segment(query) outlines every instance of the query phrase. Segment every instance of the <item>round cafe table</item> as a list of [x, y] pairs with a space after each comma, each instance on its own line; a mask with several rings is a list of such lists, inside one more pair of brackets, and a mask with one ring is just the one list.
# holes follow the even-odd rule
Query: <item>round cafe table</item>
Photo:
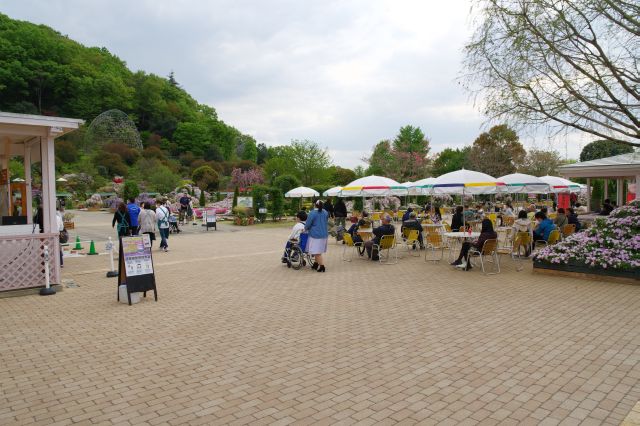
[[476, 239], [480, 236], [480, 232], [470, 232], [472, 233], [464, 232], [445, 232], [443, 235], [448, 238], [461, 239], [461, 240], [470, 239]]
[[442, 224], [424, 223], [423, 222], [422, 226], [425, 231], [432, 230], [440, 228], [443, 229], [443, 225]]

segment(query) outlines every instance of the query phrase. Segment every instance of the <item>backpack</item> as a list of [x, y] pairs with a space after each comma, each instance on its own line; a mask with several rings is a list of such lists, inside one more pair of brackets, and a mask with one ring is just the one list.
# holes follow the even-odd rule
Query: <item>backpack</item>
[[170, 223], [169, 222], [168, 218], [169, 214], [166, 208], [162, 206], [158, 208], [163, 211], [163, 218], [158, 220], [159, 228], [163, 227], [160, 225], [167, 225]]
[[123, 212], [118, 211], [119, 215], [120, 215], [121, 221], [118, 222], [117, 228], [119, 233], [121, 232], [119, 231], [126, 230], [129, 226], [129, 225], [125, 218], [125, 214], [121, 213]]
[[342, 241], [344, 238], [344, 233], [346, 232], [345, 228], [341, 225], [339, 225], [336, 229], [336, 241]]

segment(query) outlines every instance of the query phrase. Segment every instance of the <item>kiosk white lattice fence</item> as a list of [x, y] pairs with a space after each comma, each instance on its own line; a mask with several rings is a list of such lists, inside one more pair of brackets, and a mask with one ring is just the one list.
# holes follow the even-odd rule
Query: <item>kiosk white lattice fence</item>
[[12, 290], [43, 286], [45, 285], [45, 269], [44, 248], [48, 245], [50, 259], [49, 266], [51, 283], [59, 283], [58, 271], [56, 267], [55, 256], [59, 256], [59, 242], [57, 234], [34, 234], [26, 236], [0, 236], [0, 291]]

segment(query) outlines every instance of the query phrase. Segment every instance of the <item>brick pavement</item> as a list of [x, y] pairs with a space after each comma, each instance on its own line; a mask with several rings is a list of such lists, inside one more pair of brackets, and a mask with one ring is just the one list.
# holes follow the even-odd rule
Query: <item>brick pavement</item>
[[104, 256], [67, 260], [64, 275], [80, 285], [51, 297], [30, 296], [0, 300], [0, 424], [368, 424], [619, 424], [640, 398], [640, 287], [532, 275], [529, 267], [518, 273], [506, 258], [502, 275], [485, 277], [478, 271], [460, 272], [444, 264], [425, 263], [422, 258], [403, 257], [397, 265], [384, 266], [358, 260], [341, 262], [342, 246], [330, 245], [326, 274], [289, 270], [278, 262], [286, 230], [222, 226], [219, 232], [185, 234], [170, 240], [171, 253], [155, 253], [160, 302], [149, 300], [130, 307], [115, 302], [116, 281], [104, 278], [107, 262]]

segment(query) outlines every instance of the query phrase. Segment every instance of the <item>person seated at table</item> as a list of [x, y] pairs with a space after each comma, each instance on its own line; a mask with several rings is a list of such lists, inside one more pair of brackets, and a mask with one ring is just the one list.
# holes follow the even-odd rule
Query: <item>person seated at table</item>
[[373, 230], [373, 239], [368, 241], [364, 244], [368, 256], [371, 260], [378, 261], [379, 259], [379, 253], [373, 249], [374, 244], [379, 244], [383, 236], [388, 235], [395, 235], [395, 229], [393, 225], [391, 225], [391, 216], [385, 213], [381, 219], [382, 224], [378, 227]]
[[352, 237], [354, 243], [362, 243], [363, 241], [360, 235], [358, 235], [358, 230], [361, 228], [371, 228], [371, 222], [368, 216], [368, 213], [363, 211], [359, 220], [351, 226], [348, 232]]
[[606, 198], [608, 199], [605, 199], [601, 209], [599, 213], [601, 215], [608, 216], [614, 209], [615, 208], [610, 199]]
[[568, 219], [566, 215], [565, 216], [565, 212], [564, 208], [558, 208], [556, 217], [553, 221], [557, 228], [561, 230], [564, 226], [568, 224]]
[[403, 222], [402, 227], [404, 229], [410, 229], [418, 231], [418, 240], [420, 247], [420, 249], [424, 249], [423, 236], [423, 230], [422, 226], [420, 222], [417, 218], [416, 212], [411, 212], [408, 220]]
[[[530, 219], [529, 219], [525, 210], [521, 210], [518, 214], [518, 218], [514, 222], [513, 228], [514, 232], [514, 239], [518, 232], [527, 232], [532, 238], [533, 236], [532, 227], [532, 223]], [[528, 247], [525, 247], [525, 255], [528, 256], [531, 252], [531, 247], [529, 244]]]
[[451, 226], [451, 230], [455, 232], [459, 231], [460, 228], [464, 226], [464, 222], [463, 207], [461, 206], [457, 206], [454, 213], [452, 217]]
[[578, 216], [573, 208], [569, 208], [568, 210], [567, 221], [568, 219], [568, 224], [572, 224], [575, 225], [575, 231], [578, 232], [581, 228], [581, 224], [578, 218]]
[[303, 211], [299, 211], [296, 216], [296, 221], [288, 238], [285, 248], [285, 253], [282, 258], [282, 263], [287, 263], [287, 252], [291, 247], [293, 243], [299, 241], [300, 236], [305, 229], [305, 223], [307, 219], [307, 213]]
[[536, 213], [534, 217], [537, 223], [536, 227], [533, 231], [533, 237], [534, 241], [547, 241], [551, 232], [557, 228], [552, 221], [547, 218], [546, 214], [541, 211]]
[[502, 215], [514, 217], [515, 215], [513, 208], [510, 202], [507, 202], [504, 206], [502, 210]]
[[492, 239], [497, 239], [497, 234], [494, 230], [492, 221], [489, 219], [483, 219], [482, 226], [479, 238], [473, 242], [465, 241], [462, 245], [459, 256], [451, 265], [452, 265], [465, 270], [469, 270], [472, 268], [469, 259], [469, 250], [473, 247], [479, 250], [481, 250], [485, 242]]
[[432, 219], [434, 223], [440, 223], [442, 220], [442, 216], [440, 211], [440, 207], [438, 204], [434, 204], [433, 208], [433, 212]]
[[413, 212], [413, 208], [409, 207], [405, 212], [402, 217], [402, 222], [404, 222], [409, 219], [411, 211], [412, 212]]
[[473, 210], [467, 205], [466, 206], [465, 204], [463, 213], [465, 222], [468, 222], [473, 220], [475, 216], [476, 212]]
[[534, 217], [536, 212], [536, 208], [535, 204], [530, 204], [527, 209], [527, 216], [530, 221], [534, 221]]

